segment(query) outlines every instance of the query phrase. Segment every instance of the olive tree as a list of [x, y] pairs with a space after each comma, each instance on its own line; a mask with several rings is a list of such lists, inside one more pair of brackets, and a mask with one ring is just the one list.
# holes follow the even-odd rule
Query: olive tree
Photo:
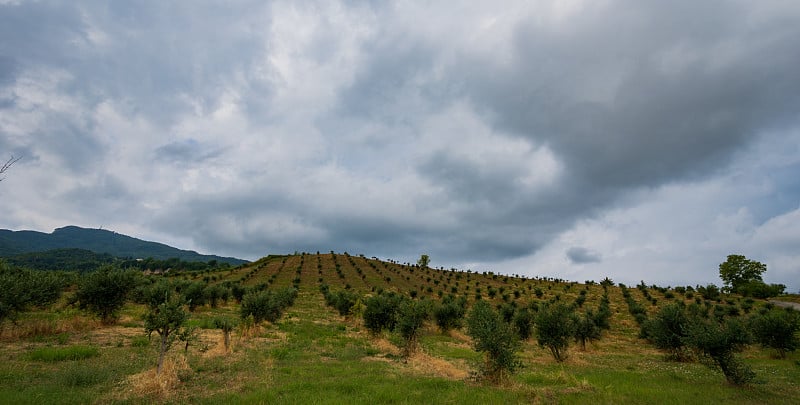
[[547, 347], [557, 362], [561, 362], [565, 360], [567, 356], [566, 354], [570, 341], [575, 335], [577, 317], [574, 313], [572, 308], [562, 303], [558, 303], [539, 310], [534, 320], [537, 341], [540, 347]]
[[501, 316], [496, 312], [488, 302], [482, 300], [475, 303], [467, 318], [467, 333], [473, 340], [474, 347], [476, 351], [485, 353], [485, 360], [482, 367], [482, 375], [495, 383], [504, 379], [507, 374], [512, 373], [521, 365], [517, 352], [520, 347], [520, 341], [512, 326], [502, 320]]
[[729, 319], [723, 323], [712, 320], [705, 320], [695, 319], [689, 324], [686, 340], [689, 346], [693, 348], [709, 368], [721, 369], [728, 382], [734, 385], [743, 385], [753, 380], [755, 375], [749, 366], [736, 357], [735, 353], [740, 351], [751, 342], [751, 336], [742, 323], [735, 319]]
[[153, 292], [148, 307], [148, 311], [145, 316], [145, 331], [149, 338], [154, 331], [160, 335], [159, 355], [157, 369], [157, 375], [161, 372], [165, 355], [178, 335], [188, 319], [188, 314], [184, 309], [184, 300], [176, 294], [172, 288], [165, 282], [161, 282], [153, 286]]
[[797, 333], [800, 328], [800, 313], [790, 309], [786, 310], [781, 310], [775, 309], [762, 315], [757, 315], [750, 320], [750, 327], [755, 339], [761, 346], [771, 348], [777, 350], [777, 357], [782, 359], [786, 357], [787, 352], [795, 351], [800, 344]]
[[679, 361], [686, 360], [691, 356], [686, 345], [686, 341], [690, 320], [687, 316], [684, 308], [677, 304], [671, 304], [661, 308], [659, 312], [653, 317], [647, 320], [642, 327], [643, 335], [655, 345], [659, 349], [667, 353], [667, 358]]
[[106, 266], [94, 272], [86, 274], [80, 281], [75, 296], [80, 308], [85, 309], [98, 316], [104, 324], [112, 324], [116, 321], [118, 312], [125, 303], [129, 294], [137, 284], [137, 273], [133, 270], [120, 270], [111, 266]]
[[50, 272], [41, 272], [11, 267], [0, 259], [0, 324], [7, 319], [15, 321], [18, 313], [24, 311], [33, 306], [44, 306], [54, 303], [61, 295], [65, 283], [63, 278], [58, 274]]
[[411, 355], [416, 351], [417, 343], [420, 331], [424, 323], [430, 316], [430, 307], [428, 302], [406, 299], [400, 305], [397, 312], [397, 321], [396, 328], [405, 341], [403, 353], [407, 357]]

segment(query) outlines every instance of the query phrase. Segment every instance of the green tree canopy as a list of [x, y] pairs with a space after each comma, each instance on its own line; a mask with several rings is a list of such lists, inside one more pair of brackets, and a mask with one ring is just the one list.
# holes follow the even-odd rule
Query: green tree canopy
[[740, 288], [749, 283], [754, 282], [763, 282], [762, 275], [767, 270], [766, 265], [757, 261], [751, 260], [742, 255], [728, 255], [726, 261], [719, 265], [720, 277], [728, 288], [735, 292]]
[[430, 263], [430, 259], [428, 254], [424, 254], [420, 256], [420, 258], [417, 263], [419, 267], [423, 268], [423, 269], [428, 267]]
[[113, 324], [116, 320], [117, 312], [122, 308], [129, 294], [139, 282], [139, 275], [136, 271], [128, 270], [123, 271], [111, 266], [107, 266], [97, 271], [84, 275], [81, 280], [75, 296], [81, 308], [87, 309], [94, 314], [99, 316], [104, 324]]

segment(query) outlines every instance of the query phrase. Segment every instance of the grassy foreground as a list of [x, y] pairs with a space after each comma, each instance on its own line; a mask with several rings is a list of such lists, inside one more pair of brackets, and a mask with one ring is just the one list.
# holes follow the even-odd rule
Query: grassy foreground
[[[221, 314], [235, 316], [238, 307], [232, 303], [213, 309], [204, 306], [192, 314], [192, 323], [199, 327], [199, 339], [185, 350], [178, 342], [172, 349], [164, 373], [156, 378], [157, 340], [147, 341], [141, 321], [143, 307], [127, 305], [117, 326], [105, 327], [63, 303], [50, 311], [24, 314], [17, 327], [5, 325], [0, 336], [0, 403], [232, 403], [340, 403], [344, 404], [409, 403], [507, 404], [512, 403], [705, 404], [714, 403], [757, 404], [800, 404], [800, 355], [792, 352], [786, 360], [773, 359], [770, 352], [753, 346], [741, 355], [757, 374], [757, 382], [744, 388], [727, 385], [722, 374], [697, 363], [665, 362], [663, 355], [637, 337], [637, 328], [616, 291], [612, 295], [612, 331], [583, 351], [573, 344], [566, 362], [559, 364], [533, 341], [524, 342], [522, 353], [524, 368], [500, 386], [484, 384], [471, 377], [482, 357], [472, 349], [470, 339], [458, 330], [445, 335], [428, 325], [421, 339], [419, 353], [406, 360], [400, 354], [401, 338], [391, 333], [378, 337], [370, 336], [357, 319], [344, 319], [325, 305], [317, 287], [320, 282], [332, 283], [336, 278], [320, 280], [313, 271], [303, 271], [300, 292], [296, 302], [278, 322], [235, 332], [231, 352], [224, 351], [221, 331], [208, 327], [208, 320]], [[385, 270], [381, 280], [391, 277], [399, 279], [399, 271], [388, 275]], [[355, 273], [345, 272], [351, 283], [356, 284]], [[363, 289], [367, 291], [370, 281], [365, 275]], [[597, 299], [594, 291], [587, 302], [592, 303]]]

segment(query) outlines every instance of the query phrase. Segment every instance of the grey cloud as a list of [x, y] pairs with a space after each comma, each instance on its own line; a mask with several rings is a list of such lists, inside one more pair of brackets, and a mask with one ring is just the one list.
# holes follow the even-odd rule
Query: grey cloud
[[[716, 3], [713, 12], [683, 14], [682, 8], [664, 4], [654, 11], [645, 3], [610, 3], [616, 6], [606, 10], [593, 10], [562, 31], [538, 27], [534, 23], [522, 22], [517, 29], [515, 63], [500, 75], [493, 65], [485, 66], [473, 88], [473, 101], [491, 111], [495, 124], [523, 136], [548, 142], [567, 163], [573, 175], [594, 187], [626, 188], [707, 174], [711, 169], [724, 165], [731, 152], [741, 148], [761, 132], [779, 123], [798, 123], [794, 112], [800, 108], [800, 72], [794, 68], [800, 61], [800, 55], [792, 51], [795, 38], [800, 37], [800, 29], [788, 22], [777, 26], [768, 21], [749, 37], [740, 38], [733, 21], [743, 17], [737, 7], [726, 7], [727, 3]], [[665, 73], [659, 61], [672, 51], [679, 53], [683, 46], [689, 47], [686, 66]], [[729, 63], [720, 63], [714, 54], [727, 46], [739, 47]], [[597, 100], [587, 99], [586, 94], [607, 81], [610, 88]], [[618, 16], [636, 15], [641, 18], [629, 21]], [[774, 32], [784, 32], [776, 41]]]
[[[431, 254], [438, 263], [499, 262], [538, 253], [576, 224], [614, 208], [624, 209], [638, 191], [717, 176], [767, 132], [796, 131], [800, 106], [800, 56], [796, 51], [800, 30], [793, 17], [770, 11], [778, 2], [591, 2], [557, 22], [533, 5], [533, 15], [500, 19], [513, 33], [478, 27], [490, 14], [455, 19], [420, 6], [348, 2], [336, 6], [336, 14], [358, 14], [342, 23], [332, 14], [299, 20], [320, 23], [275, 34], [276, 22], [282, 22], [281, 3], [178, 4], [159, 2], [98, 4], [37, 2], [0, 6], [0, 91], [37, 72], [61, 71], [63, 79], [43, 97], [50, 102], [66, 96], [68, 108], [31, 107], [42, 118], [20, 135], [0, 136], [0, 153], [24, 151], [30, 168], [81, 181], [66, 198], [86, 197], [74, 205], [61, 204], [54, 212], [108, 215], [115, 210], [120, 221], [150, 221], [140, 226], [193, 240], [203, 251], [254, 258], [275, 251], [334, 250], [397, 258]], [[797, 206], [796, 161], [743, 177], [748, 184], [767, 183], [776, 190], [730, 202], [730, 207], [746, 206], [761, 223]], [[550, 183], [536, 184], [534, 154], [516, 153], [515, 147], [546, 148], [561, 169]], [[562, 265], [565, 252], [573, 265], [602, 259], [580, 241], [554, 250]], [[0, 114], [10, 123], [24, 120], [17, 93], [0, 95]], [[407, 22], [417, 21], [454, 28], [451, 36]], [[289, 5], [292, 13], [325, 13], [326, 7]], [[298, 76], [284, 82], [278, 71], [281, 64]], [[149, 131], [142, 139], [133, 139], [137, 131]], [[463, 119], [462, 126], [441, 124]], [[141, 153], [155, 157], [142, 163]], [[219, 165], [204, 171], [203, 163]]]
[[598, 263], [602, 261], [602, 256], [598, 253], [590, 250], [586, 248], [582, 247], [575, 246], [570, 248], [566, 251], [566, 256], [572, 263], [577, 264]]
[[185, 140], [171, 142], [156, 149], [156, 158], [164, 162], [168, 162], [180, 164], [198, 164], [210, 159], [220, 156], [224, 151], [218, 148], [214, 148], [209, 145], [204, 145], [194, 139], [187, 139]]

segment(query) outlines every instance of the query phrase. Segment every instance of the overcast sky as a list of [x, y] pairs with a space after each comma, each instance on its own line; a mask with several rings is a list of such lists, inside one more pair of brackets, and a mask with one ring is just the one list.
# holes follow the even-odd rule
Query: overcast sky
[[333, 251], [410, 261], [429, 253], [433, 266], [563, 278], [668, 285], [720, 284], [717, 265], [734, 252], [768, 264], [765, 281], [785, 283], [795, 293], [800, 287], [800, 4], [796, 1], [588, 1], [420, 2], [322, 1], [316, 2], [0, 1], [0, 158], [23, 156], [0, 184], [0, 228], [48, 231], [67, 225], [98, 227], [201, 252], [255, 259], [270, 253]]

